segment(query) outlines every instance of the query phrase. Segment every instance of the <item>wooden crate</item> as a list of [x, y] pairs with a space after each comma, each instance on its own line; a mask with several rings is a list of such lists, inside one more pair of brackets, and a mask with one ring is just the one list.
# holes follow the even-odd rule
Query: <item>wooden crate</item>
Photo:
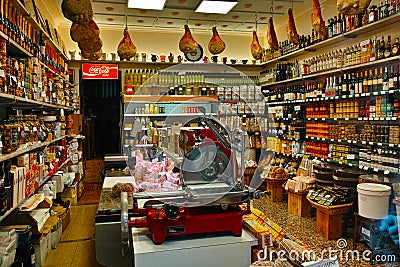
[[280, 180], [270, 179], [266, 179], [266, 191], [272, 193], [266, 197], [271, 201], [274, 202], [279, 202], [283, 201], [283, 190], [284, 192], [283, 184], [287, 181], [285, 180]]
[[317, 213], [316, 224], [317, 233], [325, 238], [330, 239], [337, 239], [342, 237], [342, 218], [344, 214], [348, 212], [352, 207], [353, 203], [346, 204], [328, 207], [323, 206], [311, 201], [308, 202], [317, 209]]
[[307, 193], [299, 193], [288, 191], [287, 190], [288, 196], [288, 212], [291, 214], [301, 217], [309, 217], [310, 215], [311, 206], [306, 197]]

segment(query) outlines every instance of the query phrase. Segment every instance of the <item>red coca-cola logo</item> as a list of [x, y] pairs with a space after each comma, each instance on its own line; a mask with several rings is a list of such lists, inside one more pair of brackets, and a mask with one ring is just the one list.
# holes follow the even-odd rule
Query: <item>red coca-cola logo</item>
[[118, 65], [116, 64], [88, 64], [84, 63], [86, 64], [82, 64], [83, 78], [86, 79], [118, 79]]
[[94, 74], [108, 74], [110, 72], [110, 68], [107, 66], [94, 66], [94, 65], [89, 68], [89, 73]]

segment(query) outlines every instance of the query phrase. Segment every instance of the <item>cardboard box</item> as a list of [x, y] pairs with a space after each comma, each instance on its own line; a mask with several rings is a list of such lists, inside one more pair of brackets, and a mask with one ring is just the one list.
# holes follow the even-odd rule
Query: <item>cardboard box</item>
[[36, 264], [37, 267], [43, 266], [46, 259], [51, 249], [51, 233], [46, 233], [48, 234], [42, 234], [38, 240], [34, 243], [35, 256]]
[[56, 184], [57, 188], [56, 193], [62, 193], [64, 190], [64, 185], [62, 177], [63, 177], [63, 172], [61, 171], [59, 171], [53, 175], [51, 179], [51, 180], [56, 182]]
[[71, 205], [77, 205], [78, 200], [77, 198], [77, 194], [74, 195], [70, 197], [62, 197], [62, 200], [65, 202], [69, 201]]
[[74, 182], [72, 186], [66, 187], [62, 193], [61, 196], [63, 199], [66, 198], [70, 198], [76, 196], [78, 191], [77, 186], [78, 188], [78, 183], [76, 183]]
[[51, 231], [51, 248], [54, 249], [56, 248], [61, 239], [62, 233], [62, 221], [60, 220], [58, 220], [57, 224], [53, 226], [52, 230]]
[[70, 220], [70, 209], [71, 211], [70, 207], [68, 207], [66, 213], [65, 213], [61, 216], [62, 224], [62, 232], [65, 232], [66, 229], [69, 224]]

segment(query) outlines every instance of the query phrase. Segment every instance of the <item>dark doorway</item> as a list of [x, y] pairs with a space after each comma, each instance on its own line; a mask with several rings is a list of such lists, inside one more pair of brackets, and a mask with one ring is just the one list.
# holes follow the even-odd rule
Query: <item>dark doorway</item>
[[[84, 125], [86, 133], [86, 145], [85, 150], [87, 159], [98, 158], [103, 158], [105, 154], [116, 153], [120, 152], [120, 130], [119, 126], [120, 118], [120, 105], [121, 97], [120, 93], [121, 83], [120, 78], [117, 80], [100, 80], [82, 79], [81, 86], [82, 106], [84, 113]], [[82, 73], [80, 73], [81, 78]]]

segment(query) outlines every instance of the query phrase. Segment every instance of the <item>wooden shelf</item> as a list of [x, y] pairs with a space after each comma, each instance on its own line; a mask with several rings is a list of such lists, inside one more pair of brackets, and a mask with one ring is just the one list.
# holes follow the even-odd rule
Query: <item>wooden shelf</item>
[[373, 145], [387, 147], [391, 147], [396, 148], [400, 147], [400, 144], [378, 142], [360, 141], [356, 140], [336, 139], [328, 138], [312, 137], [308, 136], [304, 139], [308, 140], [327, 141], [338, 143], [347, 144], [367, 145]]
[[21, 148], [13, 152], [8, 154], [4, 154], [1, 156], [0, 157], [0, 162], [2, 162], [6, 160], [11, 159], [18, 156], [35, 150], [40, 148], [45, 147], [53, 143], [55, 143], [65, 138], [79, 138], [83, 139], [84, 137], [85, 136], [74, 135], [71, 135], [67, 136], [63, 136], [59, 138], [54, 139], [54, 140], [37, 143], [31, 145], [24, 148]]
[[40, 108], [41, 109], [58, 109], [73, 110], [73, 108], [59, 105], [56, 105], [39, 101], [35, 100], [26, 99], [22, 97], [17, 96], [4, 93], [0, 93], [0, 103], [3, 103], [11, 105], [14, 107], [24, 109]]
[[[182, 62], [182, 63], [175, 62], [169, 63], [171, 62], [154, 62], [148, 61], [144, 62], [138, 61], [122, 61], [100, 60], [95, 61], [91, 60], [72, 60], [68, 63], [70, 68], [80, 68], [82, 63], [87, 63], [104, 64], [108, 63], [113, 64], [118, 64], [121, 69], [143, 68], [144, 69], [148, 68], [149, 69], [164, 69], [173, 66], [177, 65], [190, 64], [195, 66], [199, 65], [199, 67], [206, 65], [206, 64], [197, 62], [195, 63]], [[244, 64], [232, 64], [212, 63], [218, 66], [227, 66], [240, 71], [245, 70], [256, 71], [260, 72], [264, 69], [262, 65]], [[207, 64], [211, 64], [211, 63], [207, 63]]]

